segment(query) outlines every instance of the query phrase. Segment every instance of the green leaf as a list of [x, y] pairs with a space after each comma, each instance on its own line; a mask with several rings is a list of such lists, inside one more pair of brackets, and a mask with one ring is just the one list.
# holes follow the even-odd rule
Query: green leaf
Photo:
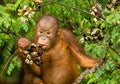
[[18, 59], [18, 57], [14, 57], [11, 62], [7, 70], [7, 74], [10, 75], [11, 75], [12, 72], [15, 68], [16, 67], [19, 69], [21, 67], [21, 63]]
[[31, 18], [30, 21], [34, 26], [36, 23], [37, 22], [33, 21], [35, 20]]
[[27, 33], [28, 29], [27, 23], [23, 22], [21, 22], [21, 23], [23, 30], [25, 30]]
[[8, 71], [7, 69], [7, 74], [10, 75], [11, 75], [11, 73], [14, 68], [14, 64], [11, 63], [9, 66]]
[[21, 26], [18, 22], [13, 19], [12, 20], [12, 26], [11, 27], [14, 32], [18, 33], [20, 30]]

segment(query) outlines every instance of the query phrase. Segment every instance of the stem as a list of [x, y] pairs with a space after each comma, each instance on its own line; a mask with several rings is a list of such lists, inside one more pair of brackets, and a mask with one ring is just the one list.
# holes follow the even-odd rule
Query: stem
[[50, 0], [47, 1], [49, 2], [61, 5], [69, 8], [72, 9], [85, 13], [90, 15], [98, 19], [100, 19], [105, 20], [103, 18], [99, 18], [98, 16], [93, 15], [86, 11], [82, 9], [71, 6], [65, 4], [60, 2], [57, 2]]
[[5, 64], [0, 75], [2, 77], [3, 74], [6, 69], [11, 61], [15, 55], [16, 53], [17, 55], [18, 50], [18, 48], [10, 57]]
[[108, 49], [107, 49], [104, 55], [104, 57], [101, 62], [94, 67], [90, 69], [86, 69], [75, 81], [73, 84], [80, 84], [80, 82], [84, 79], [87, 74], [95, 72], [99, 67], [103, 65], [106, 60], [106, 56], [107, 56]]

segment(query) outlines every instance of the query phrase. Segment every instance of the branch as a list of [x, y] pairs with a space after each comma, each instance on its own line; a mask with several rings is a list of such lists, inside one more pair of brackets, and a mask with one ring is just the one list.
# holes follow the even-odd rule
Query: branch
[[109, 47], [111, 48], [109, 49], [111, 49], [118, 55], [120, 55], [119, 49], [118, 51], [116, 48]]
[[19, 38], [21, 38], [21, 35], [20, 35], [9, 29], [10, 30], [6, 32], [2, 29], [1, 28], [2, 31], [0, 33], [11, 34], [12, 34], [18, 37]]
[[98, 0], [94, 0], [94, 2], [96, 6], [99, 10], [101, 10], [101, 6], [98, 2]]
[[86, 69], [74, 82], [73, 84], [80, 84], [80, 82], [84, 79], [87, 74], [95, 72], [98, 68], [104, 64], [108, 50], [108, 48], [105, 53], [105, 55], [103, 59], [99, 64], [94, 67], [90, 69]]
[[78, 84], [84, 79], [87, 74], [94, 72], [103, 64], [103, 60], [101, 63], [90, 69], [86, 69], [75, 81], [73, 84]]
[[99, 4], [98, 0], [94, 0], [94, 2], [100, 14], [99, 14], [103, 20], [104, 18], [105, 20], [105, 16], [103, 11], [101, 7], [101, 4]]
[[8, 57], [8, 59], [4, 66], [3, 67], [2, 71], [0, 75], [2, 77], [3, 74], [6, 69], [13, 58], [17, 53], [18, 52], [18, 48], [10, 57], [9, 59]]
[[61, 5], [69, 8], [72, 9], [85, 13], [90, 15], [98, 19], [100, 19], [104, 20], [104, 19], [97, 16], [93, 15], [90, 13], [82, 9], [81, 9], [71, 6], [65, 4], [60, 2], [57, 2], [50, 0], [47, 1], [49, 2]]
[[23, 37], [22, 36], [18, 34], [11, 30], [10, 31], [9, 29], [8, 34], [12, 34], [18, 37], [19, 38]]

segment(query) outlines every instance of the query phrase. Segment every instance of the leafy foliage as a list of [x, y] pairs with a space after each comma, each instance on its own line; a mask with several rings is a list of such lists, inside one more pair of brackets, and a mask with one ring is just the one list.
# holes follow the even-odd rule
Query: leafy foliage
[[[120, 24], [120, 2], [117, 0], [114, 1], [118, 1], [114, 4], [111, 4], [110, 0], [98, 0], [100, 2], [95, 2], [96, 0], [83, 0], [85, 1], [79, 0], [45, 0], [37, 6], [34, 16], [30, 18], [26, 22], [22, 22], [20, 18], [23, 17], [18, 15], [18, 10], [24, 8], [25, 4], [26, 5], [33, 8], [33, 10], [36, 5], [32, 0], [4, 0], [0, 5], [0, 56], [1, 62], [0, 66], [4, 67], [3, 66], [6, 62], [7, 60], [12, 54], [15, 50], [15, 48], [17, 40], [20, 36], [22, 37], [26, 37], [31, 40], [32, 40], [33, 36], [35, 23], [40, 15], [44, 15], [42, 14], [49, 15], [53, 15], [57, 17], [60, 23], [60, 27], [67, 28], [68, 28], [73, 31], [73, 32], [76, 36], [77, 37], [79, 42], [85, 47], [85, 50], [87, 54], [93, 57], [102, 59], [105, 58], [105, 62], [104, 65], [99, 68], [93, 73], [88, 74], [82, 82], [82, 84], [119, 84], [120, 82], [119, 80], [120, 76]], [[7, 70], [7, 74], [12, 76], [11, 74], [14, 69], [19, 68], [20, 68], [20, 62], [16, 56], [15, 58], [13, 58]], [[104, 54], [107, 50], [107, 54], [104, 58]], [[95, 9], [97, 5], [97, 11], [96, 13]], [[0, 68], [0, 71], [2, 71], [2, 68]]]
[[7, 73], [9, 75], [10, 75], [14, 68], [17, 67], [19, 69], [21, 66], [21, 62], [18, 61], [18, 57], [14, 57], [11, 62], [8, 68]]

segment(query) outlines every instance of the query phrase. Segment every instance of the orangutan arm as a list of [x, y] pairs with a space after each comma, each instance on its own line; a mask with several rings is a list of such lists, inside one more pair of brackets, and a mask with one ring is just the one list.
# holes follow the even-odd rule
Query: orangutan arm
[[91, 57], [85, 55], [83, 49], [76, 40], [76, 37], [72, 34], [73, 33], [67, 30], [63, 30], [63, 35], [64, 33], [65, 38], [67, 41], [69, 45], [69, 47], [73, 56], [75, 57], [78, 62], [81, 66], [81, 67], [86, 68], [90, 68], [94, 66], [99, 63], [100, 63], [100, 60], [95, 59]]

